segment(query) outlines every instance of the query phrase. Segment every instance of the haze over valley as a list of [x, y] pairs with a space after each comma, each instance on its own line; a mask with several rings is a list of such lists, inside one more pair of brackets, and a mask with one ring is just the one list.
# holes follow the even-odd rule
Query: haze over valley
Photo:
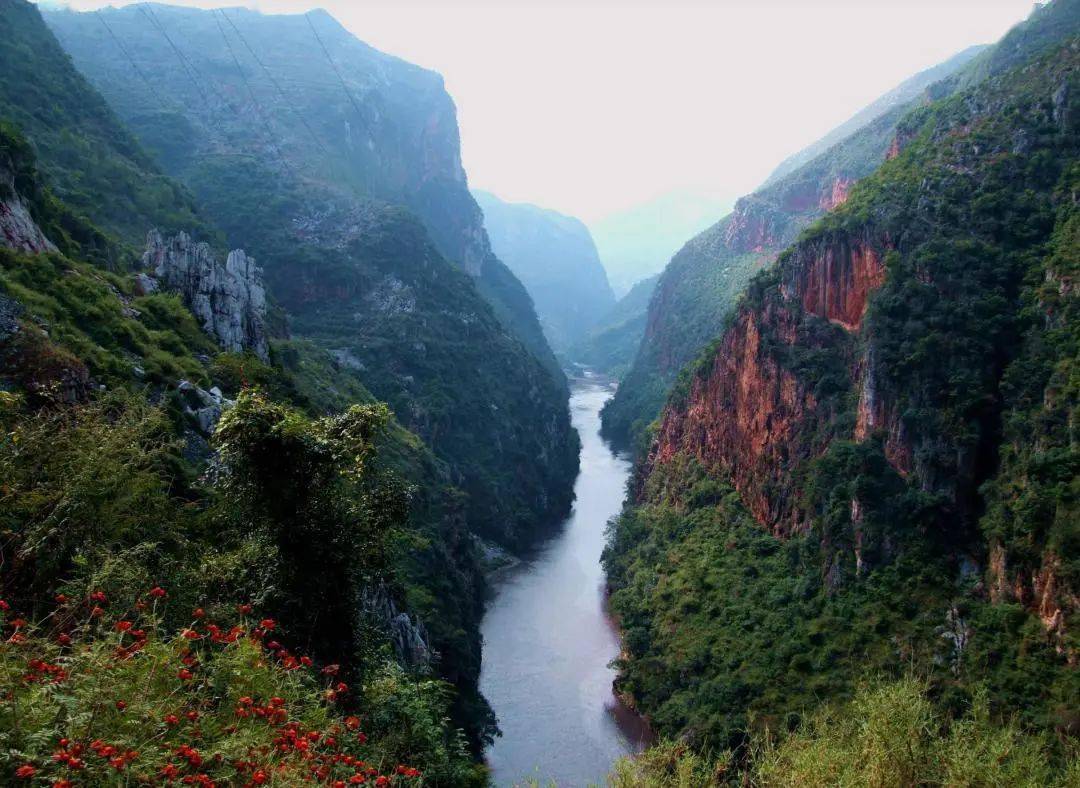
[[751, 2], [330, 0], [320, 9], [300, 0], [132, 2], [0, 0], [0, 677], [0, 783], [6, 785], [399, 786], [1080, 786], [1080, 366], [1080, 1]]

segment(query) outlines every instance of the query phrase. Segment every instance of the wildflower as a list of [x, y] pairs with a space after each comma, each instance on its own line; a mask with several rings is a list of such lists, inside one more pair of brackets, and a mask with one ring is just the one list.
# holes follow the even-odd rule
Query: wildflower
[[99, 606], [95, 605], [91, 611], [91, 616], [96, 618], [104, 615], [104, 609]]
[[252, 605], [248, 604], [240, 604], [237, 609], [241, 615], [247, 615], [251, 613], [253, 609]]
[[340, 670], [340, 665], [336, 664], [331, 664], [324, 667], [321, 672], [325, 675], [332, 676], [337, 675]]
[[203, 608], [199, 607], [193, 611], [193, 617], [196, 619], [201, 619], [205, 617], [205, 612]]
[[166, 725], [171, 726], [178, 724], [179, 720], [178, 716], [174, 714], [168, 714], [164, 716], [164, 721]]
[[194, 710], [189, 710], [186, 714], [187, 719], [191, 721], [196, 721], [199, 717], [199, 713]]
[[251, 782], [254, 784], [259, 785], [266, 783], [269, 778], [266, 772], [260, 769], [254, 772], [251, 778]]
[[389, 785], [389, 779], [385, 776], [380, 775], [375, 781], [375, 785], [381, 787]]
[[107, 597], [102, 591], [98, 590], [91, 593], [90, 598], [91, 601], [102, 604], [107, 604]]
[[192, 672], [186, 668], [183, 668], [178, 671], [177, 675], [180, 679], [185, 680], [189, 680], [193, 678]]
[[310, 667], [313, 663], [312, 659], [307, 656], [300, 657], [300, 662], [305, 666]]
[[57, 594], [54, 598], [57, 604], [62, 605], [66, 604], [70, 600], [66, 595], [61, 593], [62, 594]]
[[364, 744], [368, 741], [366, 736], [363, 732], [357, 733], [357, 739], [360, 744]]
[[196, 640], [202, 638], [195, 630], [189, 629], [185, 629], [181, 631], [181, 636], [185, 639], [192, 640]]
[[115, 705], [117, 710], [124, 711], [127, 707], [127, 703], [123, 700], [118, 700]]
[[15, 629], [19, 629], [25, 627], [27, 622], [21, 618], [15, 618], [8, 623]]
[[52, 782], [52, 788], [74, 788], [74, 783], [69, 780], [65, 779], [60, 779]]
[[360, 726], [360, 721], [358, 717], [354, 716], [347, 716], [344, 721], [345, 725], [348, 730], [355, 730]]
[[125, 620], [118, 620], [114, 626], [114, 629], [119, 632], [125, 632], [131, 629], [133, 625], [132, 622]]
[[158, 586], [156, 586], [149, 591], [149, 596], [156, 598], [163, 598], [167, 595], [165, 590]]
[[25, 764], [16, 769], [15, 776], [20, 779], [30, 779], [36, 774], [37, 770], [33, 765]]
[[68, 646], [72, 644], [72, 639], [69, 635], [65, 633], [60, 633], [57, 638], [57, 642], [62, 646]]
[[6, 612], [10, 610], [10, 605], [4, 600], [0, 599], [0, 611]]
[[343, 682], [338, 682], [335, 688], [337, 693], [342, 694], [347, 693], [349, 688], [347, 684]]

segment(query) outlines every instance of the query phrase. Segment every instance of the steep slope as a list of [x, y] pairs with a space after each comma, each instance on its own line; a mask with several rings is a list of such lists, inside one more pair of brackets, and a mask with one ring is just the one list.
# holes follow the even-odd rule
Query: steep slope
[[504, 202], [492, 194], [476, 190], [474, 195], [484, 214], [484, 222], [494, 251], [523, 283], [532, 298], [548, 341], [557, 354], [562, 354], [595, 323], [600, 316], [614, 305], [615, 299], [588, 229], [577, 219], [529, 204]]
[[670, 259], [685, 243], [687, 238], [694, 237], [715, 223], [717, 218], [731, 211], [733, 200], [690, 190], [682, 190], [668, 193], [591, 223], [591, 231], [617, 297], [625, 296], [634, 284], [659, 274]]
[[289, 217], [300, 225], [313, 221], [331, 204], [349, 212], [358, 199], [373, 199], [407, 207], [422, 220], [442, 255], [474, 278], [507, 327], [561, 380], [560, 373], [522, 287], [491, 252], [478, 207], [469, 192], [460, 159], [456, 111], [439, 75], [380, 52], [358, 40], [323, 10], [304, 15], [264, 15], [242, 9], [210, 12], [146, 3], [92, 14], [50, 11], [45, 18], [75, 62], [169, 173], [190, 185], [196, 176], [192, 171], [209, 155], [257, 158], [283, 177], [310, 187], [304, 211]]
[[[576, 466], [576, 436], [569, 425], [565, 382], [539, 331], [527, 293], [491, 252], [461, 167], [454, 108], [437, 75], [373, 50], [351, 36], [324, 12], [303, 16], [268, 16], [237, 10], [211, 12], [142, 4], [99, 14], [52, 12], [46, 17], [75, 60], [166, 168], [188, 185], [233, 245], [242, 246], [264, 266], [271, 294], [289, 313], [293, 333], [316, 342], [353, 369], [378, 398], [388, 401], [404, 426], [420, 435], [449, 468], [455, 483], [468, 493], [465, 515], [475, 530], [511, 546], [523, 543], [568, 509]], [[539, 359], [516, 339], [529, 341], [528, 320], [536, 325]]]
[[[677, 374], [720, 331], [733, 305], [752, 275], [773, 263], [776, 257], [809, 223], [845, 200], [853, 183], [874, 171], [885, 158], [893, 142], [897, 123], [913, 105], [953, 90], [956, 82], [947, 78], [971, 63], [974, 50], [968, 50], [906, 81], [821, 140], [783, 164], [763, 187], [738, 201], [733, 212], [690, 241], [673, 258], [661, 276], [650, 307], [644, 339], [623, 386], [603, 413], [605, 433], [620, 444], [635, 441], [655, 418]], [[827, 140], [839, 141], [828, 147]]]
[[1076, 357], [1077, 178], [1080, 173], [1080, 4], [1058, 2], [1038, 13], [1055, 21], [1058, 44], [960, 93], [911, 112], [899, 121], [890, 161], [852, 189], [849, 200], [803, 234], [769, 272], [755, 278], [726, 329], [675, 385], [636, 483], [636, 501], [617, 526], [605, 558], [629, 649], [619, 684], [668, 735], [683, 732], [714, 747], [740, 743], [756, 721], [789, 728], [822, 700], [848, 696], [866, 672], [925, 673], [942, 708], [959, 709], [983, 686], [995, 715], [1019, 714], [1025, 723], [1073, 734], [1079, 694], [1077, 482], [1080, 459], [1069, 426], [1077, 414]]
[[608, 311], [587, 334], [568, 351], [567, 355], [570, 361], [590, 367], [614, 378], [620, 378], [632, 363], [644, 333], [649, 303], [659, 277], [654, 276], [639, 282]]
[[781, 162], [770, 175], [764, 185], [768, 185], [781, 179], [856, 132], [877, 118], [898, 107], [906, 105], [920, 97], [928, 87], [963, 68], [981, 53], [989, 48], [984, 45], [977, 45], [968, 48], [942, 63], [918, 73], [879, 98], [817, 141]]

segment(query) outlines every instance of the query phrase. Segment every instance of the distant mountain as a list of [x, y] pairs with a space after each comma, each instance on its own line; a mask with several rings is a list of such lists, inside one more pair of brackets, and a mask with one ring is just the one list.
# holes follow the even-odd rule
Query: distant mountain
[[568, 361], [586, 366], [614, 378], [622, 378], [634, 358], [644, 333], [650, 299], [660, 276], [656, 275], [639, 282], [605, 314], [601, 316], [594, 327], [567, 352]]
[[505, 202], [489, 192], [473, 191], [484, 215], [484, 222], [494, 251], [523, 283], [531, 296], [546, 337], [557, 354], [563, 352], [597, 322], [614, 304], [615, 300], [589, 230], [578, 219], [530, 204]]
[[734, 200], [690, 191], [675, 191], [589, 224], [616, 297], [623, 297], [635, 283], [660, 272], [685, 241], [711, 225], [731, 209]]

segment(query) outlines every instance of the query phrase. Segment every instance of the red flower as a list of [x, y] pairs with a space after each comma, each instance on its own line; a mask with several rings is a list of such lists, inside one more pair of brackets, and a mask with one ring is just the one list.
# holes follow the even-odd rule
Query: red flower
[[124, 711], [127, 707], [126, 702], [122, 700], [118, 700], [115, 705], [118, 711]]
[[338, 682], [335, 688], [336, 692], [340, 694], [347, 693], [349, 688], [347, 684], [343, 682]]
[[263, 629], [269, 631], [275, 629], [276, 623], [273, 619], [267, 618], [262, 620], [261, 619], [259, 626]]
[[180, 679], [185, 680], [189, 680], [193, 678], [192, 672], [186, 668], [183, 668], [178, 671], [177, 675]]
[[189, 640], [196, 640], [202, 638], [195, 630], [189, 629], [184, 629], [181, 633], [182, 637]]
[[380, 776], [375, 780], [375, 785], [381, 787], [389, 785], [389, 779], [385, 776]]
[[121, 620], [116, 622], [114, 626], [115, 630], [119, 632], [124, 632], [132, 628], [133, 625], [132, 622], [125, 620]]
[[165, 724], [170, 726], [178, 724], [179, 720], [178, 716], [174, 714], [167, 714], [164, 718]]
[[347, 716], [344, 721], [345, 725], [348, 730], [355, 730], [360, 726], [360, 721], [358, 717], [354, 716]]
[[248, 604], [242, 604], [237, 606], [238, 611], [243, 615], [247, 615], [251, 613], [253, 609], [252, 605]]
[[91, 617], [100, 617], [104, 615], [104, 609], [99, 606], [94, 606], [91, 611]]
[[255, 771], [251, 778], [251, 782], [256, 785], [261, 785], [267, 782], [269, 778], [266, 772], [260, 769], [260, 770]]
[[165, 590], [158, 586], [156, 586], [149, 591], [149, 596], [156, 598], [163, 598], [167, 595]]
[[193, 617], [196, 619], [201, 619], [205, 617], [205, 613], [204, 609], [200, 607], [201, 608], [196, 608], [193, 612]]
[[16, 769], [15, 776], [20, 779], [30, 779], [36, 774], [37, 770], [33, 765], [25, 764]]
[[0, 611], [5, 611], [5, 612], [10, 610], [10, 606], [5, 600], [0, 600]]
[[57, 638], [58, 643], [63, 646], [68, 646], [72, 643], [72, 639], [69, 635], [65, 633], [61, 633]]
[[107, 603], [107, 599], [105, 594], [101, 591], [97, 590], [90, 595], [90, 600], [98, 603], [105, 604]]
[[66, 595], [61, 593], [62, 594], [57, 594], [54, 598], [57, 604], [62, 605], [68, 603], [69, 599]]
[[17, 629], [24, 627], [27, 623], [24, 619], [20, 618], [15, 618], [9, 622], [10, 626], [11, 626]]

